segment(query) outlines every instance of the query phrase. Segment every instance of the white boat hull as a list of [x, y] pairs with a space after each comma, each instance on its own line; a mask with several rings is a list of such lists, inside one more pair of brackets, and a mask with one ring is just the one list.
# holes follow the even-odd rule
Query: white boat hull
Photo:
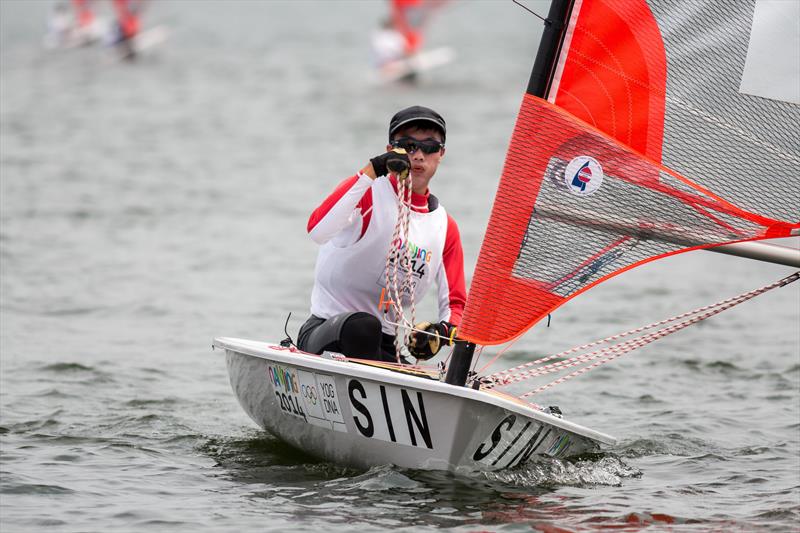
[[453, 61], [455, 54], [453, 49], [446, 47], [442, 47], [434, 49], [422, 51], [409, 58], [394, 60], [380, 67], [375, 83], [389, 83], [398, 81], [408, 76], [425, 72], [432, 69], [443, 66]]
[[360, 468], [390, 463], [404, 468], [458, 471], [486, 471], [514, 467], [538, 456], [565, 457], [597, 450], [601, 443], [614, 444], [614, 438], [540, 411], [509, 396], [445, 384], [439, 381], [350, 362], [332, 360], [266, 343], [232, 338], [217, 338], [213, 346], [225, 349], [231, 385], [242, 407], [257, 424], [288, 443], [312, 455], [337, 463]]

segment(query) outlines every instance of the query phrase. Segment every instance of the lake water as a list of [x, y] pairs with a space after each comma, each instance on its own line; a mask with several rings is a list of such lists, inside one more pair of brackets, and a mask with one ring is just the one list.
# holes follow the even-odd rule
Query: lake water
[[[508, 473], [463, 477], [384, 466], [361, 472], [322, 462], [284, 446], [249, 421], [230, 390], [223, 355], [210, 349], [215, 335], [279, 341], [288, 312], [293, 334], [307, 314], [316, 248], [304, 232], [307, 215], [333, 186], [383, 149], [388, 118], [399, 108], [418, 103], [438, 109], [448, 121], [448, 153], [431, 187], [459, 222], [471, 274], [540, 31], [537, 20], [510, 1], [453, 2], [430, 24], [429, 46], [453, 46], [456, 61], [423, 77], [417, 86], [377, 86], [370, 82], [368, 35], [386, 9], [383, 2], [151, 2], [144, 17], [145, 26], [167, 25], [171, 37], [133, 64], [119, 62], [103, 47], [45, 52], [41, 43], [50, 2], [4, 1], [0, 3], [0, 375], [0, 529], [4, 531], [382, 531], [531, 531], [798, 531], [800, 505], [800, 283], [779, 289], [553, 389], [536, 402], [560, 405], [568, 419], [618, 437], [620, 444], [578, 461], [545, 461]], [[644, 266], [588, 292], [555, 313], [550, 327], [537, 326], [500, 359], [501, 369], [732, 296], [788, 275], [791, 269], [697, 251]], [[544, 13], [542, 2], [526, 3]]]

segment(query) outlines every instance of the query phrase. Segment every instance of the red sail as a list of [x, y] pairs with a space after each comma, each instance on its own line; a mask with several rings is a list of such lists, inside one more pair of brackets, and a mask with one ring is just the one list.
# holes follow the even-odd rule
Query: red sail
[[567, 300], [605, 280], [635, 266], [679, 252], [735, 242], [787, 236], [800, 232], [800, 155], [794, 133], [800, 120], [800, 106], [739, 93], [752, 16], [753, 0], [717, 4], [699, 0], [577, 0], [573, 3], [547, 101], [525, 94], [512, 137], [495, 202], [474, 275], [459, 335], [477, 344], [498, 344], [514, 339]]
[[741, 209], [622, 144], [545, 101], [526, 94], [522, 104], [471, 287], [459, 336], [482, 345], [503, 343], [517, 337], [562, 303], [596, 284], [637, 265], [683, 251], [731, 242], [789, 236], [800, 224], [773, 220]]
[[581, 119], [655, 161], [661, 162], [665, 104], [666, 76], [667, 68], [665, 51], [659, 28], [647, 5], [639, 0], [611, 0], [601, 1], [578, 0], [573, 7], [573, 14], [565, 36], [564, 51], [557, 65], [549, 100], [576, 117]]

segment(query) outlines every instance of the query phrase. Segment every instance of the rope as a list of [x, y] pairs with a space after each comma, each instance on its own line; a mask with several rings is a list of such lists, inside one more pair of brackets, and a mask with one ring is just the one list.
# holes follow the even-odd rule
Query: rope
[[[415, 305], [413, 275], [410, 247], [408, 241], [410, 225], [411, 197], [410, 177], [409, 179], [398, 179], [398, 214], [389, 250], [387, 254], [385, 273], [385, 284], [387, 293], [385, 313], [391, 308], [394, 316], [395, 334], [395, 352], [397, 363], [401, 364], [402, 349], [408, 344], [415, 318]], [[407, 292], [411, 307], [411, 320], [407, 320], [403, 307], [403, 295]], [[399, 283], [400, 263], [405, 263], [405, 278]], [[405, 242], [405, 251], [401, 255], [402, 247]], [[401, 338], [401, 329], [403, 333]]]
[[[480, 374], [497, 361], [497, 359], [512, 347], [514, 343], [518, 340], [519, 337], [512, 341], [496, 354], [493, 358], [477, 371], [478, 374]], [[491, 378], [498, 375], [502, 373], [502, 372], [498, 372], [487, 377]], [[483, 347], [481, 347], [480, 353], [482, 353]], [[515, 368], [520, 368], [519, 366]], [[503, 371], [504, 372], [508, 371]]]
[[478, 361], [482, 355], [484, 347], [485, 346], [478, 346], [475, 353], [474, 354], [472, 364], [470, 371], [476, 374], [477, 375], [476, 369]]
[[[525, 398], [541, 392], [598, 367], [623, 355], [695, 323], [699, 322], [775, 288], [787, 285], [800, 278], [800, 271], [792, 275], [758, 289], [660, 321], [553, 355], [487, 376], [491, 382], [484, 385], [485, 389], [507, 385], [531, 378], [548, 374], [594, 361], [588, 365], [520, 396]], [[616, 344], [549, 364], [530, 369], [528, 368], [577, 352], [583, 352], [587, 349], [602, 344], [616, 342]], [[664, 326], [659, 329], [622, 342], [617, 342], [625, 337], [650, 330], [660, 326]]]
[[416, 323], [416, 304], [414, 278], [411, 247], [409, 242], [410, 226], [410, 218], [413, 190], [411, 186], [411, 178], [409, 174], [407, 179], [401, 179], [406, 186], [403, 197], [402, 207], [404, 222], [405, 256], [406, 275], [404, 281], [403, 292], [409, 295], [411, 312], [411, 316], [404, 334], [403, 345], [404, 347], [408, 345], [411, 339], [412, 329]]

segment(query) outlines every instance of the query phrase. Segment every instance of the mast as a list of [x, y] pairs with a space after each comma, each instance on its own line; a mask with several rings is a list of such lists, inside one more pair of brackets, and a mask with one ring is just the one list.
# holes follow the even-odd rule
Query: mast
[[[565, 26], [574, 0], [552, 0], [548, 15], [544, 22], [544, 28], [536, 56], [526, 92], [534, 96], [545, 98], [555, 70], [555, 66], [563, 40]], [[457, 342], [453, 350], [444, 383], [460, 386], [465, 386], [475, 349], [475, 344], [468, 342]]]
[[565, 26], [574, 0], [552, 0], [547, 18], [544, 22], [544, 28], [526, 92], [537, 97], [546, 98], [549, 90], [558, 56], [563, 40]]
[[451, 356], [451, 361], [448, 366], [445, 378], [445, 383], [460, 386], [465, 386], [475, 349], [476, 345], [472, 343], [464, 341], [457, 341], [453, 349]]

